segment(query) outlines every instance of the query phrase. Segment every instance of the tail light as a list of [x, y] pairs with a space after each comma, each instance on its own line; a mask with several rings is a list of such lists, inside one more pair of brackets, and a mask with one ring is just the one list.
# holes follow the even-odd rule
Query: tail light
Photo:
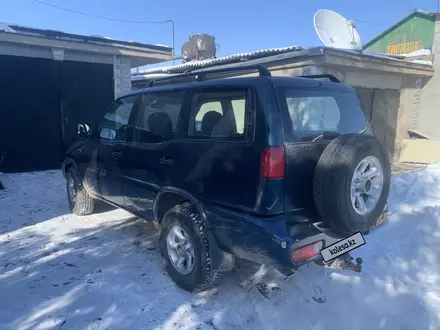
[[323, 241], [318, 241], [302, 247], [293, 251], [291, 257], [292, 261], [295, 263], [299, 263], [306, 260], [311, 258], [319, 254], [323, 246]]
[[278, 146], [276, 147], [269, 147], [264, 150], [262, 154], [261, 172], [263, 177], [271, 179], [279, 179], [285, 177], [285, 153], [284, 146]]

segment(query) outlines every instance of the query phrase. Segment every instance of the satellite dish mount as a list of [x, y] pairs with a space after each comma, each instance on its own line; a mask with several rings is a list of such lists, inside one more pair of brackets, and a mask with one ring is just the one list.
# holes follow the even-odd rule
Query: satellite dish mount
[[350, 33], [352, 37], [351, 45], [352, 43], [353, 47], [354, 50], [357, 44], [355, 39], [356, 27], [355, 22], [352, 20], [348, 20], [347, 23], [348, 28], [349, 26]]

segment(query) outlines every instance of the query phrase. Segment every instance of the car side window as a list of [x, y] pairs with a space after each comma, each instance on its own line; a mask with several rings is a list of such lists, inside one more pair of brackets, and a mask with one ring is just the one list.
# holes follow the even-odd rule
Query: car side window
[[179, 91], [175, 92], [168, 92], [145, 94], [143, 96], [143, 104], [136, 123], [135, 126], [135, 137], [137, 142], [148, 143], [159, 143], [169, 141], [176, 139], [177, 130], [181, 109], [183, 105], [185, 93], [184, 91]]
[[203, 139], [236, 140], [243, 140], [245, 132], [245, 116], [247, 91], [234, 91], [228, 90], [226, 91], [196, 93], [192, 96], [187, 137]]
[[113, 104], [100, 122], [98, 129], [100, 138], [105, 140], [122, 141], [127, 141], [127, 129], [129, 120], [133, 107], [138, 95], [133, 95], [117, 99]]
[[209, 102], [202, 104], [199, 111], [196, 114], [194, 127], [190, 128], [193, 129], [197, 132], [201, 132], [201, 123], [203, 118], [206, 113], [210, 111], [214, 111], [222, 115], [223, 115], [223, 111], [221, 103], [217, 101], [213, 102]]

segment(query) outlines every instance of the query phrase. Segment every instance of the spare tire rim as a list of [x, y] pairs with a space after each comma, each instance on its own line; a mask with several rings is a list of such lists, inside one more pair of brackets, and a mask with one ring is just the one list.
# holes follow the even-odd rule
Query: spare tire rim
[[380, 198], [384, 179], [382, 166], [379, 160], [373, 156], [368, 156], [361, 160], [357, 166], [354, 172], [351, 184], [351, 203], [356, 213], [360, 215], [366, 215], [372, 212], [375, 208]]
[[178, 225], [174, 225], [169, 231], [167, 237], [167, 250], [169, 257], [170, 261], [173, 266], [179, 273], [183, 275], [187, 275], [191, 273], [194, 267], [194, 247], [191, 239], [189, 235], [184, 228]]

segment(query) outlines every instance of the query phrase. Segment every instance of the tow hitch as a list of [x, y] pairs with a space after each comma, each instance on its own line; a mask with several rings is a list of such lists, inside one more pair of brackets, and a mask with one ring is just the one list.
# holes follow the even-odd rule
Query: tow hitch
[[346, 269], [351, 270], [356, 272], [360, 272], [362, 271], [362, 267], [363, 261], [361, 257], [356, 258], [355, 262], [353, 262], [354, 258], [349, 255], [351, 254], [347, 253], [337, 258], [326, 263], [323, 261], [318, 262], [319, 265], [333, 269], [338, 270]]

